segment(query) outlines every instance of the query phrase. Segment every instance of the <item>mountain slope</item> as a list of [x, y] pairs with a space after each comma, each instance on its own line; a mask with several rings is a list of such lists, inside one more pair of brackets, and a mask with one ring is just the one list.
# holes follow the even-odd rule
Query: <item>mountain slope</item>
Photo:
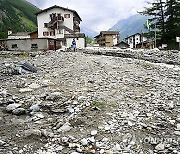
[[33, 31], [37, 29], [36, 17], [35, 13], [41, 10], [30, 3], [24, 0], [1, 0], [0, 3], [0, 38], [4, 38], [7, 37], [7, 32], [9, 27], [11, 28], [13, 32], [19, 32], [26, 31], [28, 32]]
[[146, 21], [148, 18], [148, 17], [137, 14], [135, 15], [129, 17], [129, 18], [118, 21], [113, 27], [108, 30], [117, 31], [121, 32], [120, 33], [120, 40], [122, 40], [129, 35], [131, 35], [139, 32], [140, 34], [143, 30], [143, 32], [147, 32], [147, 31], [144, 27], [144, 25]]
[[94, 38], [97, 34], [98, 36], [98, 33], [94, 31], [89, 29], [82, 26], [81, 28], [81, 32], [85, 34], [87, 36], [91, 38]]

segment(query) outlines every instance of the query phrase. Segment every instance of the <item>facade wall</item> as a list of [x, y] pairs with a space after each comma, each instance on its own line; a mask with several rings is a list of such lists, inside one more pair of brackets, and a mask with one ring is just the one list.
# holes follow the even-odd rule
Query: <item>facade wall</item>
[[[21, 39], [19, 40], [7, 40], [7, 45], [9, 50], [17, 50], [24, 51], [39, 50], [47, 50], [48, 48], [48, 43], [47, 39]], [[36, 49], [35, 44], [37, 44], [37, 48]], [[33, 45], [31, 44], [34, 44], [34, 47], [32, 47]]]
[[[75, 38], [76, 43], [76, 47], [79, 48], [84, 48], [85, 46], [85, 38], [77, 38], [79, 39]], [[66, 38], [66, 45], [67, 47], [71, 47], [73, 39], [74, 38]]]
[[136, 45], [142, 42], [142, 41], [146, 41], [148, 39], [145, 37], [141, 37], [141, 35], [139, 34], [135, 34], [137, 35], [133, 35], [125, 39], [126, 43], [130, 45], [130, 48], [136, 48]]
[[[51, 21], [50, 14], [54, 13], [59, 14], [61, 14], [62, 17], [64, 17], [64, 22], [62, 23], [58, 23], [57, 27], [60, 26], [65, 26], [71, 29], [72, 31], [73, 29], [73, 24], [74, 26], [73, 19], [73, 12], [67, 11], [69, 10], [65, 10], [58, 8], [54, 8], [50, 10], [49, 10], [46, 12], [41, 13], [37, 15], [38, 27], [38, 37], [40, 38], [47, 37], [47, 36], [43, 36], [43, 32], [47, 32], [48, 30], [48, 32], [53, 31], [51, 28], [46, 28], [44, 27], [44, 23], [49, 23]], [[57, 32], [55, 34], [55, 35], [58, 34], [57, 36], [48, 36], [50, 38], [63, 38], [63, 35], [59, 35], [59, 30], [54, 31]], [[64, 15], [66, 14], [70, 14], [70, 18], [65, 18]], [[64, 31], [63, 32], [64, 34]]]

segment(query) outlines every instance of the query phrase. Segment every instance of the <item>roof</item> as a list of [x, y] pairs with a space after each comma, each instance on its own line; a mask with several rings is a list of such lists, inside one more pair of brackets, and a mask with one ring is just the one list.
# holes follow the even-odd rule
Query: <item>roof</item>
[[98, 35], [93, 38], [96, 38], [102, 35], [102, 34], [105, 35], [118, 35], [120, 33], [117, 31], [101, 31], [99, 35]]
[[123, 41], [122, 41], [118, 43], [114, 46], [117, 46], [121, 44], [126, 44], [124, 45], [130, 46], [130, 45]]
[[16, 32], [18, 33], [13, 33], [8, 36], [28, 36], [30, 32]]
[[38, 33], [37, 29], [36, 31], [30, 32], [29, 35], [33, 34]]
[[143, 35], [139, 33], [135, 33], [135, 34], [129, 36], [124, 39], [126, 39], [132, 37], [136, 35]]
[[36, 15], [38, 15], [44, 12], [46, 12], [52, 9], [57, 8], [69, 11], [74, 13], [80, 20], [81, 22], [82, 20], [76, 11], [71, 9], [62, 7], [60, 6], [54, 5], [54, 6], [47, 8], [36, 13]]

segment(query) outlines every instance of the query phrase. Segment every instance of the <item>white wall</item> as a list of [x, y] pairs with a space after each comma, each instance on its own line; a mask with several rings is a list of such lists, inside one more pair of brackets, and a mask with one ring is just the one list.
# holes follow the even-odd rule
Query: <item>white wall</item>
[[[50, 18], [50, 14], [54, 13], [59, 14], [60, 12], [61, 16], [65, 17], [64, 16], [64, 14], [70, 14], [70, 18], [64, 18], [64, 22], [59, 25], [65, 26], [71, 29], [72, 31], [73, 29], [73, 24], [74, 26], [73, 19], [73, 12], [72, 12], [58, 8], [53, 8], [55, 9], [48, 10], [47, 12], [43, 12], [43, 13], [37, 15], [38, 29], [38, 37], [40, 38], [44, 37], [53, 38], [63, 38], [63, 36], [58, 34], [57, 36], [47, 36], [43, 36], [43, 32], [48, 31], [52, 31], [52, 29], [48, 28], [44, 28], [44, 23], [49, 23], [51, 19]], [[57, 30], [56, 33], [55, 35], [57, 34]]]
[[[85, 46], [85, 38], [77, 38], [79, 39], [75, 38], [76, 43], [76, 47], [79, 48], [84, 48]], [[74, 38], [66, 38], [67, 47], [71, 47], [73, 39]]]

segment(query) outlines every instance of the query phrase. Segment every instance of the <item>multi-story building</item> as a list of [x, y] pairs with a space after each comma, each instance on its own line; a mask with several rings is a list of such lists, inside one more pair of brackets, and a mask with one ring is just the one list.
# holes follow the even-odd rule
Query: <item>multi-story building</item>
[[[29, 33], [23, 32], [16, 33], [12, 33], [12, 29], [9, 29], [8, 33], [8, 37], [5, 41], [9, 50], [29, 51], [46, 50], [53, 50], [60, 49], [63, 45], [67, 47], [71, 47], [72, 43], [72, 40], [75, 39], [77, 48], [84, 48], [85, 46], [85, 34], [81, 33], [80, 32], [80, 22], [82, 21], [80, 17], [76, 11], [58, 6], [55, 5], [46, 9], [42, 10], [35, 15], [37, 15], [38, 31], [33, 32]], [[2, 39], [1, 42], [3, 41]]]
[[95, 36], [95, 40], [98, 45], [99, 43], [99, 46], [106, 47], [111, 47], [117, 44], [119, 40], [119, 32], [113, 31], [101, 31], [99, 35]]
[[66, 8], [55, 5], [46, 9], [42, 10], [35, 15], [37, 15], [38, 31], [38, 38], [51, 38], [60, 40], [62, 44], [70, 48], [73, 38], [75, 38], [77, 45], [77, 47], [84, 47], [85, 45], [85, 35], [82, 33], [80, 33], [80, 23], [82, 20], [76, 11]]
[[137, 44], [139, 44], [147, 40], [147, 38], [142, 35], [143, 34], [137, 33], [136, 34], [129, 36], [125, 38], [125, 42], [130, 45], [130, 48], [137, 48]]

